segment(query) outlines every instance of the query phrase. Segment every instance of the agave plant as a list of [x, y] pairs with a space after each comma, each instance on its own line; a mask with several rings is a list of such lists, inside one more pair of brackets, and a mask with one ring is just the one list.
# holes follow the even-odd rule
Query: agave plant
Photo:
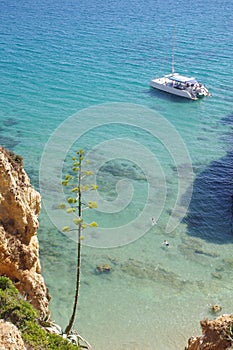
[[[74, 301], [73, 306], [73, 310], [69, 322], [65, 330], [65, 334], [68, 339], [71, 335], [71, 339], [76, 341], [75, 338], [76, 336], [78, 341], [83, 339], [80, 335], [76, 335], [72, 334], [72, 328], [75, 320], [79, 296], [80, 285], [81, 265], [81, 243], [84, 238], [82, 234], [83, 230], [88, 227], [97, 227], [98, 225], [95, 221], [88, 223], [84, 222], [83, 217], [83, 211], [87, 209], [97, 209], [97, 203], [93, 201], [90, 201], [86, 203], [82, 196], [83, 192], [97, 190], [98, 186], [94, 184], [88, 184], [84, 183], [84, 179], [88, 177], [93, 175], [93, 172], [89, 170], [83, 170], [84, 152], [81, 148], [80, 150], [76, 152], [77, 155], [72, 158], [72, 174], [67, 174], [63, 180], [62, 185], [66, 187], [68, 191], [70, 196], [66, 199], [66, 204], [62, 203], [60, 206], [61, 209], [65, 209], [67, 213], [73, 215], [73, 223], [78, 228], [72, 229], [68, 226], [63, 227], [62, 231], [64, 232], [77, 231], [78, 236], [77, 241], [77, 254], [76, 277], [76, 285]], [[88, 165], [89, 163], [87, 160], [86, 162]], [[85, 340], [84, 343], [88, 344]]]

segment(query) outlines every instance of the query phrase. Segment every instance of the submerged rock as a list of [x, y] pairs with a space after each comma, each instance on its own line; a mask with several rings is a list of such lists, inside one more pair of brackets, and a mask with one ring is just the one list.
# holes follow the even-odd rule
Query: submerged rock
[[222, 279], [222, 275], [218, 272], [212, 272], [211, 275], [213, 278], [221, 280]]
[[111, 270], [111, 266], [108, 264], [102, 264], [97, 266], [95, 271], [97, 271], [95, 272], [99, 274], [104, 273], [109, 273]]
[[186, 256], [190, 259], [200, 262], [199, 256], [210, 258], [215, 258], [219, 257], [219, 254], [214, 251], [206, 250], [208, 249], [203, 248], [203, 243], [200, 241], [194, 238], [184, 237], [183, 239], [182, 237], [182, 242], [178, 247], [179, 251], [185, 256]]
[[113, 160], [108, 162], [103, 166], [101, 167], [100, 171], [104, 173], [109, 173], [114, 176], [124, 178], [122, 177], [128, 178], [134, 180], [144, 180], [145, 182], [146, 178], [145, 175], [139, 167], [130, 161], [126, 161], [122, 159], [116, 159], [118, 160]]
[[214, 305], [210, 305], [210, 311], [215, 314], [220, 312], [222, 309], [222, 307], [221, 306], [217, 304], [212, 304]]
[[138, 278], [145, 279], [156, 282], [162, 283], [162, 284], [170, 286], [179, 290], [183, 290], [183, 289], [186, 284], [190, 284], [190, 282], [183, 280], [180, 276], [175, 273], [164, 268], [158, 265], [156, 266], [148, 264], [143, 263], [134, 259], [129, 259], [129, 260], [122, 264], [121, 267], [122, 271], [134, 277]]
[[31, 185], [28, 177], [23, 168], [22, 158], [11, 153], [0, 147], [0, 275], [4, 275], [10, 278], [15, 284], [18, 289], [32, 304], [39, 311], [44, 314], [49, 313], [48, 308], [48, 304], [49, 298], [48, 291], [41, 273], [41, 268], [39, 258], [39, 247], [37, 235], [38, 223], [38, 217], [40, 210], [41, 196]]

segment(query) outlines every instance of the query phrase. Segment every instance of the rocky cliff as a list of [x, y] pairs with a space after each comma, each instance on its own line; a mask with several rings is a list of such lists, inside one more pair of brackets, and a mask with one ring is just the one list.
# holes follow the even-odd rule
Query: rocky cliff
[[202, 336], [196, 337], [197, 338], [191, 337], [188, 342], [188, 346], [184, 350], [223, 350], [232, 349], [232, 343], [231, 339], [233, 335], [232, 316], [230, 315], [223, 315], [214, 320], [205, 320], [200, 322], [202, 329]]
[[0, 275], [4, 275], [10, 278], [14, 282], [16, 287], [35, 308], [42, 314], [49, 314], [48, 305], [49, 297], [46, 285], [42, 276], [39, 258], [39, 248], [37, 235], [38, 223], [38, 217], [40, 210], [40, 204], [41, 200], [40, 195], [31, 185], [28, 177], [23, 168], [22, 159], [14, 154], [0, 147]]
[[24, 343], [21, 337], [21, 334], [17, 327], [11, 323], [0, 320], [0, 349], [3, 350], [26, 350]]

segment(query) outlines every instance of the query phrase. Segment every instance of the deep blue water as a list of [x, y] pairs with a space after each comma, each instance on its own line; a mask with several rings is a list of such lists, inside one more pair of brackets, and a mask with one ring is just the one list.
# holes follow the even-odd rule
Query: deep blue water
[[[97, 179], [103, 196], [113, 201], [117, 198], [116, 184], [123, 177], [131, 181], [134, 188], [134, 197], [126, 209], [116, 214], [94, 213], [104, 227], [117, 227], [138, 216], [146, 199], [147, 183], [152, 184], [152, 196], [148, 202], [158, 216], [158, 225], [152, 226], [143, 219], [132, 230], [148, 233], [133, 243], [115, 249], [98, 249], [84, 246], [82, 287], [77, 326], [81, 334], [87, 338], [96, 350], [153, 349], [170, 350], [182, 349], [193, 331], [198, 332], [199, 318], [210, 317], [208, 304], [221, 303], [224, 313], [233, 311], [228, 297], [232, 294], [232, 197], [232, 138], [233, 92], [232, 87], [233, 65], [233, 4], [231, 0], [183, 1], [179, 0], [117, 1], [110, 0], [70, 1], [0, 1], [0, 42], [1, 52], [0, 69], [1, 83], [0, 106], [0, 144], [22, 155], [32, 183], [40, 190], [39, 169], [45, 144], [58, 126], [63, 132], [59, 137], [58, 150], [64, 150], [68, 141], [68, 153], [80, 145], [94, 154], [94, 158], [99, 167]], [[75, 258], [75, 243], [60, 233], [49, 219], [45, 208], [41, 213], [39, 235], [43, 272], [52, 296], [51, 307], [54, 319], [64, 327], [69, 315], [72, 300]], [[176, 25], [175, 56], [175, 68], [181, 74], [194, 76], [207, 86], [212, 96], [199, 101], [188, 101], [151, 90], [148, 85], [151, 78], [170, 72], [174, 25]], [[179, 168], [185, 179], [189, 164], [193, 166], [194, 177], [184, 189], [179, 200], [179, 213], [184, 213], [181, 223], [171, 232], [165, 231], [178, 193]], [[142, 146], [140, 151], [135, 144], [117, 147], [105, 143], [97, 151], [93, 148], [102, 142], [129, 138]], [[95, 266], [102, 262], [111, 263], [112, 272], [109, 276], [95, 275]], [[56, 203], [56, 189], [59, 178], [51, 175], [47, 187], [54, 188], [50, 200], [52, 211]], [[129, 104], [135, 108], [122, 116], [116, 112], [116, 102]], [[100, 119], [95, 106], [106, 103], [115, 105]], [[82, 125], [68, 117], [81, 113], [85, 109]], [[138, 105], [153, 111], [155, 120], [145, 112], [140, 114]], [[162, 243], [165, 238], [171, 242], [170, 250], [164, 250]], [[109, 158], [107, 164], [101, 164], [103, 148]], [[48, 173], [56, 172], [56, 154]], [[192, 188], [192, 196], [187, 214], [187, 199]], [[187, 149], [182, 159], [178, 148]], [[75, 134], [81, 133], [80, 139], [75, 140]], [[116, 124], [105, 125], [106, 120]], [[95, 120], [99, 121], [98, 127], [94, 127]], [[74, 139], [69, 145], [70, 134]], [[157, 113], [165, 119], [161, 122]]]

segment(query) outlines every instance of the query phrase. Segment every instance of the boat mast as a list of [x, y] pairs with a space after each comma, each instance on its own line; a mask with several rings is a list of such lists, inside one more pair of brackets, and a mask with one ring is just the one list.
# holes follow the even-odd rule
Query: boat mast
[[176, 25], [174, 25], [174, 29], [173, 40], [172, 55], [172, 74], [176, 73], [175, 72], [175, 66], [174, 68], [175, 64], [174, 58], [175, 52], [175, 47], [176, 31]]

